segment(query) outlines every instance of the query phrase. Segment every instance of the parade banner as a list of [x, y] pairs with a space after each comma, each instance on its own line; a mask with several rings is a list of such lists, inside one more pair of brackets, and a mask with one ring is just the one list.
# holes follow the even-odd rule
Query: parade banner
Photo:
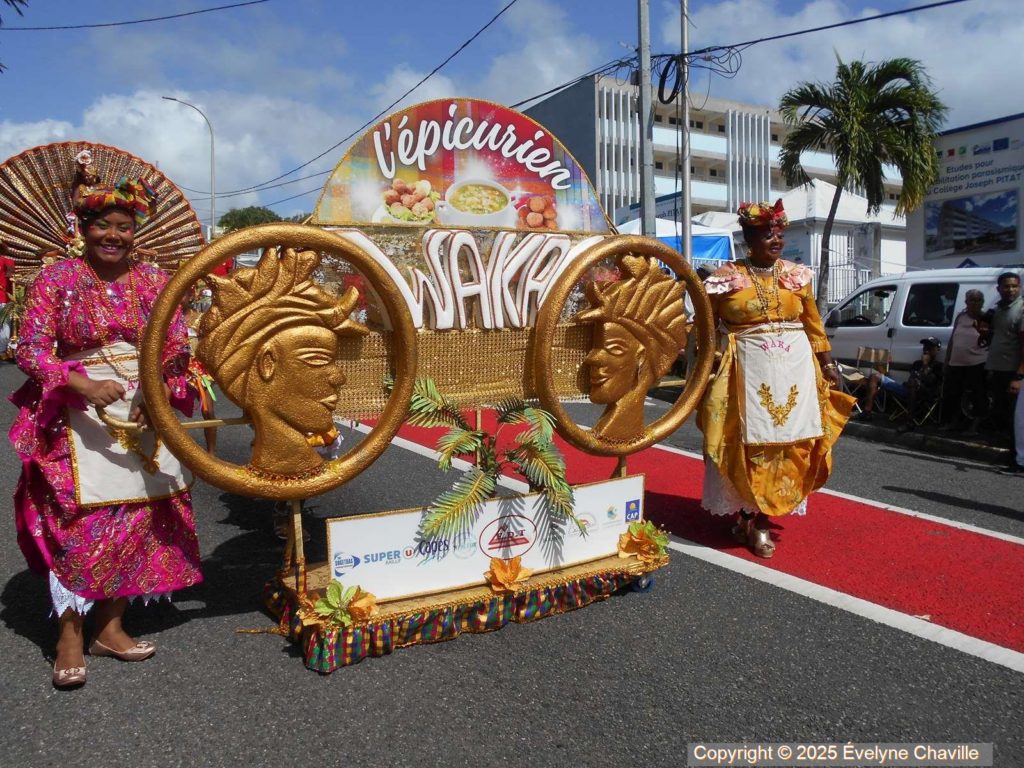
[[410, 597], [483, 584], [492, 559], [522, 558], [522, 565], [536, 573], [556, 569], [617, 554], [619, 537], [631, 523], [643, 520], [643, 474], [574, 487], [576, 516], [585, 524], [586, 534], [570, 523], [552, 531], [540, 494], [491, 499], [484, 503], [471, 530], [457, 538], [438, 537], [426, 542], [417, 536], [423, 509], [329, 519], [327, 525], [330, 578], [347, 586], [357, 585], [381, 601]]
[[330, 177], [313, 212], [313, 225], [403, 225], [422, 227], [498, 228], [531, 232], [561, 231], [607, 233], [610, 227], [585, 173], [565, 147], [547, 130], [527, 116], [494, 103], [471, 99], [442, 99], [418, 105], [391, 115], [369, 131], [351, 147]]

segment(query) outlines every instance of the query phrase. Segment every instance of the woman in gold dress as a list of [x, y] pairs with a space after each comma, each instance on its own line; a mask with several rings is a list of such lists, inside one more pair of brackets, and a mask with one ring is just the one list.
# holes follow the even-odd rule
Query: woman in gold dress
[[776, 548], [768, 529], [768, 517], [805, 513], [807, 496], [826, 482], [831, 472], [831, 450], [848, 418], [854, 399], [838, 390], [839, 376], [813, 295], [810, 268], [780, 259], [788, 220], [779, 199], [773, 207], [769, 203], [741, 204], [738, 213], [748, 250], [746, 259], [723, 266], [704, 282], [720, 332], [721, 364], [702, 402], [699, 425], [704, 434], [705, 478], [702, 505], [714, 515], [736, 515], [733, 536], [760, 557], [771, 558]]

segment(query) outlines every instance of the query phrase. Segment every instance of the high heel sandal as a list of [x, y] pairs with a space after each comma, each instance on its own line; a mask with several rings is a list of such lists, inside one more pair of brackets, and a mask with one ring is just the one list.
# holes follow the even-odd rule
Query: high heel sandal
[[776, 549], [776, 544], [772, 541], [769, 529], [754, 528], [751, 524], [748, 542], [751, 549], [756, 556], [766, 559], [770, 559], [774, 554]]
[[744, 515], [744, 512], [738, 513], [736, 521], [731, 529], [731, 535], [734, 541], [742, 545], [748, 545], [750, 540], [750, 532], [753, 525], [754, 517]]

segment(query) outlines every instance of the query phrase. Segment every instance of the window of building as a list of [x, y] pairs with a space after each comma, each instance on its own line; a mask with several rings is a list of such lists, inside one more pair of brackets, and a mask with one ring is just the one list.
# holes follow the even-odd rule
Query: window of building
[[689, 123], [690, 128], [698, 129], [699, 130], [703, 129], [704, 125], [702, 121], [690, 120]]
[[726, 131], [726, 126], [723, 124], [717, 125], [718, 133], [725, 133]]
[[670, 125], [678, 125], [679, 122], [677, 118], [673, 116], [669, 116], [668, 121]]
[[696, 174], [696, 168], [692, 166], [691, 165], [690, 170], [691, 175]]
[[655, 169], [658, 170], [662, 170], [663, 168], [663, 162], [659, 161], [655, 161]]
[[775, 133], [771, 133], [771, 141], [774, 142], [778, 142], [779, 140], [779, 134]]
[[655, 114], [655, 115], [654, 119], [656, 123], [662, 123], [663, 121], [663, 116], [660, 114]]
[[713, 177], [717, 177], [718, 175], [718, 170], [713, 168], [709, 169], [709, 176]]

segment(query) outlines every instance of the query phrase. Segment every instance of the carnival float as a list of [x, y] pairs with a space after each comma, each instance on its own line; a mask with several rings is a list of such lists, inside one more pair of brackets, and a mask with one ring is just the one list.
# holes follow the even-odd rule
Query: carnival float
[[[538, 619], [588, 605], [627, 588], [667, 562], [666, 536], [643, 518], [644, 478], [628, 472], [628, 456], [663, 440], [679, 427], [699, 401], [712, 368], [714, 335], [709, 302], [684, 256], [657, 240], [616, 234], [584, 171], [560, 142], [531, 118], [491, 102], [441, 98], [386, 117], [357, 141], [330, 174], [308, 224], [266, 224], [231, 233], [202, 248], [195, 214], [166, 217], [137, 239], [173, 276], [154, 306], [139, 355], [142, 386], [159, 439], [193, 474], [230, 493], [290, 503], [291, 521], [282, 566], [265, 588], [266, 604], [311, 669], [324, 673], [394, 649]], [[437, 446], [442, 469], [460, 455], [472, 459], [448, 493], [418, 509], [329, 517], [325, 562], [306, 562], [300, 502], [341, 486], [372, 465], [406, 422], [447, 429]], [[173, 314], [202, 282], [212, 294], [212, 304], [199, 323], [196, 356], [228, 399], [240, 408], [254, 435], [249, 461], [235, 464], [209, 452], [191, 437], [197, 428], [226, 424], [224, 420], [181, 422], [164, 396], [159, 364]], [[644, 399], [686, 346], [688, 334], [696, 334], [698, 354], [680, 396], [659, 418], [645, 423]], [[553, 433], [577, 450], [619, 459], [613, 476], [599, 483], [573, 484], [566, 476]], [[360, 424], [365, 436], [336, 458], [325, 458], [315, 446], [342, 421]], [[30, 272], [63, 233], [40, 231], [37, 241], [9, 242], [22, 273]], [[574, 400], [606, 406], [593, 429], [576, 423], [565, 406]], [[509, 470], [525, 478], [531, 493], [496, 496], [498, 476]], [[256, 265], [210, 276], [219, 266], [253, 250], [261, 254]], [[95, 152], [106, 176], [118, 176], [118, 149]], [[59, 145], [61, 168], [85, 145]], [[15, 188], [9, 170], [0, 173], [5, 200]], [[111, 430], [137, 428], [106, 415]], [[517, 433], [498, 440], [494, 433], [504, 427]]]

